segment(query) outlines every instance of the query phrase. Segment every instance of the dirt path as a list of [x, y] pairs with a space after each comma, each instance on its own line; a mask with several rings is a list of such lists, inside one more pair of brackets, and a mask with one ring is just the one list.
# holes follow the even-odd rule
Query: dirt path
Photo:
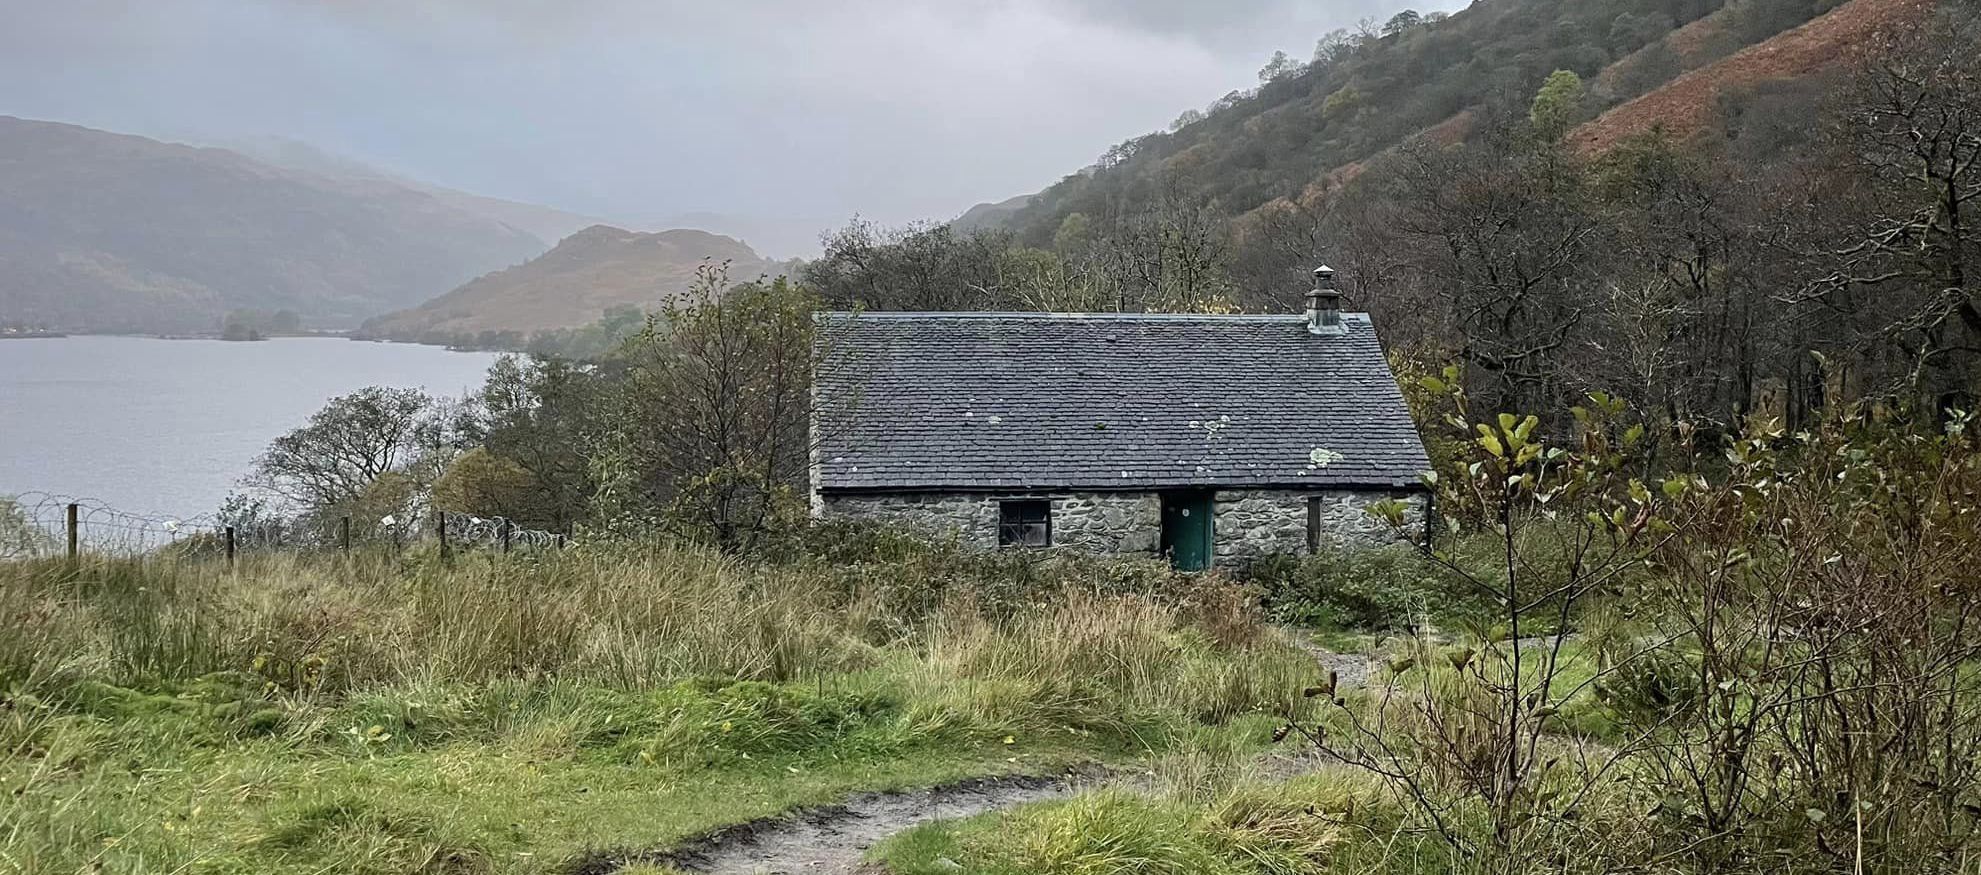
[[[602, 852], [585, 857], [566, 869], [567, 875], [610, 875], [631, 864], [641, 863], [671, 866], [685, 871], [713, 875], [856, 875], [878, 871], [862, 863], [865, 852], [879, 842], [917, 826], [938, 821], [959, 819], [1070, 796], [1103, 786], [1145, 786], [1145, 780], [1093, 771], [1061, 777], [1013, 776], [974, 779], [924, 790], [857, 794], [836, 805], [806, 809], [730, 827], [688, 841], [668, 851]], [[1315, 657], [1325, 671], [1335, 671], [1345, 688], [1366, 685], [1372, 660], [1364, 656], [1334, 653], [1295, 633], [1291, 638]], [[1261, 773], [1281, 780], [1311, 771], [1319, 761], [1309, 756], [1276, 752], [1258, 763]]]
[[889, 837], [926, 823], [964, 818], [1036, 802], [1064, 798], [1106, 782], [1099, 775], [1076, 775], [1059, 778], [1020, 776], [973, 779], [925, 790], [858, 794], [834, 806], [801, 810], [773, 818], [737, 825], [689, 841], [669, 851], [593, 855], [567, 870], [572, 875], [606, 875], [634, 863], [668, 865], [682, 870], [713, 875], [849, 875], [862, 871], [862, 858], [867, 849]]
[[1324, 673], [1334, 673], [1341, 689], [1352, 689], [1366, 686], [1373, 670], [1374, 659], [1366, 655], [1343, 653], [1328, 649], [1313, 641], [1310, 636], [1296, 629], [1284, 629], [1287, 638], [1298, 647], [1312, 656], [1320, 665]]

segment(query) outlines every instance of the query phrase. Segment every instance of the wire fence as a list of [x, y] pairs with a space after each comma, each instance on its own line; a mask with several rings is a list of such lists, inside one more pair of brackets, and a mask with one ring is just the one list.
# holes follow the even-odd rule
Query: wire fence
[[561, 534], [521, 527], [506, 519], [436, 511], [362, 519], [346, 516], [317, 517], [310, 523], [260, 517], [227, 519], [211, 514], [190, 517], [130, 512], [96, 500], [42, 492], [28, 492], [10, 496], [0, 495], [0, 560], [91, 555], [130, 557], [158, 555], [235, 557], [241, 553], [280, 551], [307, 552], [349, 551], [389, 546], [397, 551], [421, 544], [436, 546], [443, 552], [478, 550], [508, 553], [562, 549], [569, 541]]

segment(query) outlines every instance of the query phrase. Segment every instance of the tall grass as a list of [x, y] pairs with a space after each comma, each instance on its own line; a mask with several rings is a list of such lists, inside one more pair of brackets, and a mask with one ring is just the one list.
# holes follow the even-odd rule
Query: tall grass
[[651, 689], [690, 677], [781, 682], [856, 672], [909, 656], [921, 681], [1010, 686], [1047, 710], [1109, 709], [1103, 720], [1182, 706], [1205, 720], [1220, 720], [1260, 706], [1295, 702], [1304, 660], [1265, 633], [1245, 597], [1224, 585], [1145, 572], [1155, 582], [1130, 595], [1105, 576], [1110, 564], [1076, 562], [1035, 570], [1033, 584], [1020, 600], [1002, 592], [993, 606], [973, 586], [946, 581], [938, 599], [903, 599], [895, 567], [746, 562], [698, 548], [581, 549], [529, 558], [465, 557], [454, 563], [385, 555], [327, 558], [280, 555], [247, 558], [237, 568], [201, 560], [43, 561], [0, 565], [0, 607], [16, 631], [0, 640], [0, 688], [43, 692], [87, 679], [125, 686], [191, 681], [217, 672], [241, 672], [292, 695], [341, 696], [369, 687], [547, 678], [620, 690]]
[[[540, 556], [247, 556], [239, 563], [165, 557], [0, 563], [0, 779], [18, 803], [0, 808], [0, 872], [83, 871], [101, 860], [117, 871], [172, 871], [198, 858], [261, 871], [530, 871], [599, 842], [647, 845], [854, 787], [955, 778], [986, 768], [1050, 768], [1067, 757], [1133, 758], [1185, 748], [1228, 721], [1263, 740], [1273, 725], [1261, 714], [1306, 706], [1299, 689], [1314, 681], [1310, 659], [1262, 623], [1251, 595], [1224, 581], [1178, 576], [1153, 563], [971, 556], [934, 549], [751, 562], [692, 547], [596, 545]], [[727, 799], [633, 818], [630, 799], [700, 786], [728, 786]], [[519, 828], [513, 808], [590, 805], [576, 822], [543, 811]]]
[[638, 553], [577, 553], [512, 562], [478, 557], [453, 565], [372, 557], [347, 562], [288, 556], [253, 557], [236, 570], [205, 561], [96, 561], [75, 569], [60, 561], [0, 566], [0, 605], [25, 621], [24, 632], [0, 650], [0, 678], [8, 682], [88, 676], [119, 683], [188, 679], [216, 671], [249, 671], [292, 691], [339, 693], [359, 685], [439, 678], [468, 683], [545, 674], [627, 689], [695, 675], [781, 680], [812, 671], [840, 669], [857, 656], [848, 638], [851, 615], [832, 610], [818, 579], [770, 568], [753, 568], [701, 551], [663, 550]]

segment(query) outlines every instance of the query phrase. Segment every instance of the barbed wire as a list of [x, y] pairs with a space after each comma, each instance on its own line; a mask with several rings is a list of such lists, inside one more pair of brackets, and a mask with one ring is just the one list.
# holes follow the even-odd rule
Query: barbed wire
[[523, 528], [502, 517], [481, 517], [442, 511], [440, 515], [447, 530], [450, 545], [513, 550], [537, 550], [554, 548], [562, 545], [562, 539], [557, 533]]
[[141, 556], [158, 554], [209, 555], [272, 550], [319, 551], [389, 543], [398, 548], [427, 540], [439, 540], [450, 550], [538, 551], [564, 546], [566, 540], [556, 533], [526, 528], [500, 517], [484, 517], [441, 511], [388, 515], [376, 520], [345, 517], [316, 518], [310, 523], [251, 514], [229, 520], [217, 514], [185, 516], [137, 512], [116, 508], [100, 500], [33, 491], [0, 496], [0, 560], [68, 555], [73, 540], [76, 552], [96, 555]]

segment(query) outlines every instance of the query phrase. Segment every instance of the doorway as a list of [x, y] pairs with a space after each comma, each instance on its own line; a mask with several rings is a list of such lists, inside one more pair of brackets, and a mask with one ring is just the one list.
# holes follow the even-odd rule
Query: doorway
[[1209, 568], [1212, 560], [1214, 501], [1212, 492], [1203, 490], [1164, 493], [1161, 497], [1162, 511], [1161, 552], [1171, 561], [1173, 567], [1182, 571], [1201, 571]]

